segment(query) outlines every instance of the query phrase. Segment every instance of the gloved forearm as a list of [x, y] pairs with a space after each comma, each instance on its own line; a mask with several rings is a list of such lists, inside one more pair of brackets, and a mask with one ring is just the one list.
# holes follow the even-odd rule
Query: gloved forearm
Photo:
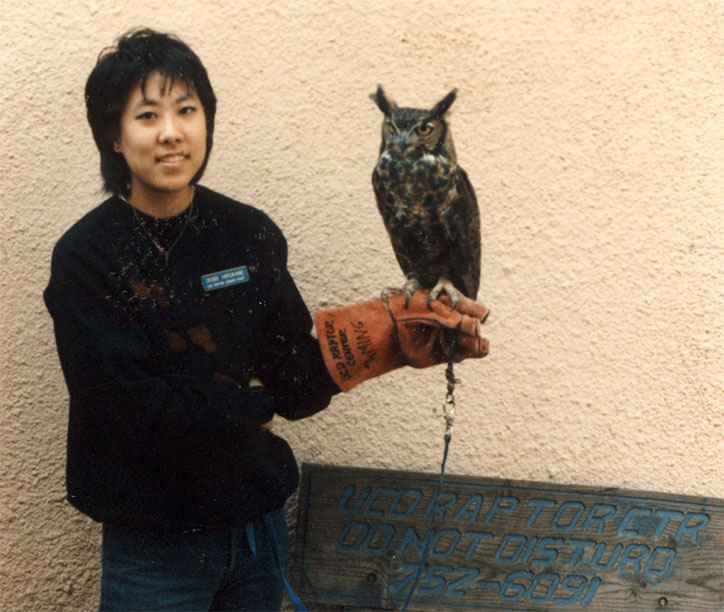
[[411, 298], [406, 308], [404, 294], [400, 293], [386, 298], [315, 312], [315, 320], [319, 342], [330, 375], [343, 391], [348, 391], [361, 382], [403, 366], [426, 367], [447, 361], [454, 336], [456, 340], [454, 360], [459, 361], [469, 357], [480, 358], [488, 354], [488, 341], [481, 336], [480, 329], [488, 314], [488, 308], [477, 302], [463, 297], [453, 311], [447, 301], [433, 300], [429, 309], [427, 303], [427, 291], [418, 291]]

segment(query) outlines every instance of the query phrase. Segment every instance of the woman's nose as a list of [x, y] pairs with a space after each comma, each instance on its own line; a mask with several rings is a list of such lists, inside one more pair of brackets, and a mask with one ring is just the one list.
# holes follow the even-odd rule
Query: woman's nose
[[161, 130], [159, 136], [159, 140], [162, 142], [171, 142], [180, 140], [181, 134], [176, 118], [171, 114], [166, 114], [162, 119]]

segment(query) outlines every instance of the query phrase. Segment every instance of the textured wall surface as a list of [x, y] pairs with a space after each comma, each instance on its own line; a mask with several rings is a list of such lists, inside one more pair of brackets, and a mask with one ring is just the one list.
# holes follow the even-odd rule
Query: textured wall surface
[[[98, 159], [84, 115], [83, 86], [99, 51], [127, 28], [144, 25], [175, 32], [190, 43], [206, 63], [219, 100], [215, 147], [204, 184], [267, 210], [288, 235], [291, 269], [311, 309], [371, 297], [401, 277], [375, 206], [370, 177], [378, 146], [380, 113], [367, 96], [379, 81], [403, 105], [432, 104], [454, 86], [460, 88], [451, 121], [459, 157], [475, 185], [483, 214], [483, 278], [479, 297], [493, 309], [487, 329], [492, 351], [488, 359], [459, 366], [458, 417], [448, 465], [450, 472], [724, 497], [724, 281], [724, 4], [702, 0], [563, 2], [523, 0], [276, 1], [230, 0], [113, 3], [96, 0], [2, 2], [0, 204], [2, 208], [2, 395], [0, 533], [0, 610], [87, 610], [95, 607], [99, 575], [99, 528], [63, 502], [67, 398], [42, 297], [53, 244], [65, 229], [101, 200]], [[275, 425], [303, 461], [433, 471], [440, 466], [443, 424], [432, 412], [444, 400], [444, 371], [401, 371], [362, 385], [310, 420]]]

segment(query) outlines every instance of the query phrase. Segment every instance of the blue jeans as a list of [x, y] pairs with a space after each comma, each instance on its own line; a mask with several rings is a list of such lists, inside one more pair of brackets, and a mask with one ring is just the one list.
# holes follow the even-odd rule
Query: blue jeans
[[[195, 530], [184, 532], [151, 532], [113, 525], [103, 525], [101, 595], [100, 610], [169, 611], [234, 611], [263, 612], [280, 610], [284, 586], [272, 537], [259, 518], [246, 528], [253, 530], [253, 538], [244, 528]], [[282, 567], [287, 568], [289, 553], [289, 538], [283, 509], [270, 513], [276, 534]]]

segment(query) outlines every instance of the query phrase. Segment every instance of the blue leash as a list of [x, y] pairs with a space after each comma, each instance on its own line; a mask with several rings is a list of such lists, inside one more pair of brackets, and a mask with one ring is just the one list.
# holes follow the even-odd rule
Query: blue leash
[[268, 514], [263, 517], [264, 524], [271, 536], [274, 544], [274, 551], [280, 571], [281, 576], [291, 602], [297, 612], [308, 612], [308, 611], [301, 599], [296, 593], [287, 579], [285, 568], [283, 567], [279, 552], [279, 546], [276, 532], [270, 515]]
[[[262, 517], [263, 523], [272, 540], [274, 547], [274, 555], [285, 587], [290, 600], [297, 612], [309, 612], [300, 598], [293, 589], [286, 576], [286, 570], [283, 566], [279, 550], [279, 544], [276, 532], [271, 515], [267, 514]], [[253, 557], [256, 557], [257, 551], [256, 541], [253, 522], [248, 522], [245, 526], [246, 535]]]
[[[448, 385], [444, 408], [444, 416], [446, 423], [446, 430], [444, 436], [444, 450], [437, 490], [434, 499], [437, 500], [441, 494], [444, 481], [445, 470], [452, 433], [455, 403], [454, 398], [454, 388], [457, 381], [454, 376], [453, 367], [457, 335], [454, 334], [451, 342], [449, 359], [445, 374]], [[422, 555], [414, 580], [403, 606], [401, 612], [406, 611], [416, 590], [425, 565], [426, 559], [435, 529], [435, 522], [437, 513], [433, 509], [430, 526], [425, 539]]]
[[[421, 560], [416, 572], [415, 578], [401, 611], [404, 612], [407, 608], [417, 587], [423, 570], [425, 565], [425, 561], [428, 553], [431, 540], [434, 533], [436, 513], [437, 512], [433, 511], [431, 523], [426, 536]], [[444, 439], [444, 451], [437, 491], [435, 499], [438, 499], [443, 485], [445, 468], [451, 438], [451, 434], [445, 432]]]

